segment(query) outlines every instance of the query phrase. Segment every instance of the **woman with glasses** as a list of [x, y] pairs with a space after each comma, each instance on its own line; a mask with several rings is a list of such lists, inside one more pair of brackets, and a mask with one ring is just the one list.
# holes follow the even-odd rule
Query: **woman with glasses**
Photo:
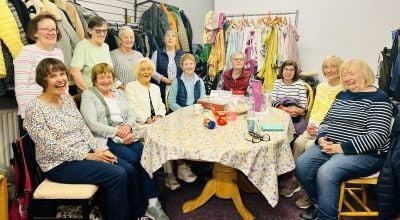
[[245, 55], [241, 52], [233, 52], [231, 56], [232, 65], [233, 65], [232, 69], [225, 71], [221, 76], [221, 78], [217, 87], [217, 89], [231, 91], [236, 94], [240, 94], [247, 95], [248, 88], [251, 75], [250, 71], [244, 69], [245, 61]]
[[72, 75], [76, 85], [80, 91], [84, 91], [93, 86], [91, 78], [92, 67], [99, 63], [106, 63], [113, 66], [109, 50], [109, 46], [105, 43], [105, 39], [107, 34], [107, 22], [103, 18], [99, 17], [93, 17], [88, 24], [89, 31], [88, 32], [90, 38], [80, 41], [76, 46], [74, 50], [74, 54], [72, 58], [70, 71]]
[[24, 46], [18, 56], [14, 59], [15, 79], [15, 90], [18, 107], [18, 114], [20, 117], [20, 136], [26, 133], [22, 126], [22, 122], [25, 117], [25, 110], [30, 101], [42, 93], [43, 88], [35, 82], [36, 68], [40, 61], [46, 58], [55, 58], [63, 62], [64, 62], [64, 57], [62, 51], [55, 47], [56, 42], [62, 37], [58, 31], [57, 22], [53, 15], [46, 13], [42, 13], [37, 16], [28, 23], [27, 36], [36, 43]]
[[276, 80], [273, 85], [272, 96], [271, 98], [273, 107], [276, 107], [286, 112], [290, 115], [295, 126], [296, 134], [298, 136], [302, 134], [305, 131], [307, 123], [305, 119], [305, 114], [307, 110], [307, 95], [305, 82], [299, 78], [299, 71], [297, 63], [290, 60], [286, 60], [281, 66], [279, 73], [279, 79]]

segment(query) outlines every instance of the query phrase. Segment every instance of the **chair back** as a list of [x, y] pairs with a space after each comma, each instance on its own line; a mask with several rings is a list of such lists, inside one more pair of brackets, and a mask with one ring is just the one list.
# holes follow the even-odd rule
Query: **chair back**
[[306, 82], [305, 85], [306, 86], [307, 98], [308, 104], [306, 118], [308, 119], [310, 115], [312, 107], [313, 107], [314, 97], [314, 91], [312, 87]]
[[169, 98], [170, 86], [168, 86], [167, 88], [166, 86], [165, 95], [165, 99], [166, 113], [168, 114], [170, 112], [169, 105]]

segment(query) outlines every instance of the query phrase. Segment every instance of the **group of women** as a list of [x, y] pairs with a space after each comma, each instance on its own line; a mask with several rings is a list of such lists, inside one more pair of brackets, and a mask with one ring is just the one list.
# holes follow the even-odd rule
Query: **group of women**
[[[105, 40], [107, 25], [103, 18], [95, 17], [89, 23], [90, 38], [80, 42], [75, 49], [70, 70], [64, 65], [61, 51], [54, 46], [60, 36], [55, 18], [48, 14], [41, 14], [32, 19], [28, 28], [28, 36], [36, 43], [24, 47], [21, 53], [14, 61], [15, 69], [16, 95], [21, 118], [27, 131], [35, 142], [37, 161], [48, 179], [59, 182], [95, 184], [104, 189], [107, 197], [109, 219], [129, 219], [141, 217], [145, 213], [153, 219], [168, 219], [157, 198], [159, 193], [157, 184], [146, 172], [140, 164], [143, 146], [139, 140], [141, 129], [166, 115], [165, 100], [171, 111], [176, 111], [183, 107], [194, 103], [205, 94], [204, 82], [194, 72], [196, 64], [194, 57], [176, 49], [177, 35], [172, 31], [167, 32], [164, 40], [165, 48], [154, 53], [151, 60], [132, 50], [134, 38], [133, 31], [127, 27], [121, 28], [119, 35], [121, 46], [110, 54]], [[293, 144], [296, 163], [295, 174], [279, 194], [289, 197], [303, 186], [308, 197], [303, 196], [303, 202], [296, 205], [307, 209], [300, 219], [336, 219], [340, 183], [348, 179], [372, 174], [380, 169], [388, 150], [389, 130], [392, 110], [389, 98], [384, 92], [374, 86], [374, 73], [363, 60], [354, 59], [343, 62], [338, 56], [328, 56], [321, 66], [327, 81], [318, 85], [313, 109], [308, 109], [305, 83], [299, 77], [299, 69], [294, 61], [285, 61], [279, 70], [280, 79], [275, 81], [272, 93], [273, 105], [289, 114], [296, 126], [296, 139]], [[246, 94], [251, 86], [252, 75], [244, 69], [244, 54], [234, 52], [231, 57], [233, 68], [223, 73], [218, 88]], [[69, 94], [68, 77], [70, 72], [78, 89], [83, 92], [80, 113]], [[188, 182], [194, 181], [197, 177], [183, 161], [178, 161], [178, 178]], [[178, 185], [170, 164], [164, 168], [166, 173], [165, 185], [171, 189], [178, 189]], [[312, 111], [307, 125], [305, 116], [306, 111]], [[116, 79], [120, 83], [115, 87]], [[151, 84], [151, 80], [160, 85]], [[115, 88], [123, 88], [124, 92]]]

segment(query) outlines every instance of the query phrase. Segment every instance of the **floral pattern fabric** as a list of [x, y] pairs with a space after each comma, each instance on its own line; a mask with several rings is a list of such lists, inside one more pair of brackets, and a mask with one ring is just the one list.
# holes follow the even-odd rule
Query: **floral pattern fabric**
[[163, 163], [169, 160], [184, 159], [201, 160], [220, 163], [242, 171], [248, 178], [260, 191], [273, 208], [277, 205], [279, 199], [278, 190], [278, 180], [277, 176], [293, 170], [295, 166], [289, 142], [293, 141], [294, 127], [290, 117], [287, 113], [273, 107], [268, 115], [259, 114], [259, 125], [266, 123], [278, 123], [284, 125], [284, 131], [268, 131], [271, 141], [262, 141], [258, 143], [253, 143], [245, 139], [245, 132], [247, 132], [247, 127], [246, 116], [238, 116], [236, 121], [228, 121], [228, 124], [224, 126], [218, 126], [214, 129], [208, 129], [203, 124], [203, 116], [194, 114], [194, 106], [188, 106], [172, 113], [148, 126], [145, 135], [145, 145], [142, 156], [141, 164], [150, 175], [162, 166]]

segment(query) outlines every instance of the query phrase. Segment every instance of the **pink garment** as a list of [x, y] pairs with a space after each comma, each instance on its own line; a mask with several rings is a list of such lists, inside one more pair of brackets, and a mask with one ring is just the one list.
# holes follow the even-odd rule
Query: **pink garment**
[[282, 29], [284, 36], [284, 55], [283, 53], [284, 60], [291, 60], [296, 62], [300, 70], [300, 61], [297, 43], [298, 39], [299, 41], [299, 36], [297, 32], [296, 27], [289, 23], [286, 27], [282, 28]]

